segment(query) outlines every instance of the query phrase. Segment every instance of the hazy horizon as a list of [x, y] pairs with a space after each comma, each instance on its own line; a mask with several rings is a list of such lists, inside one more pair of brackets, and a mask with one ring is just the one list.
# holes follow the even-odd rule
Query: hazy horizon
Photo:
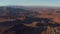
[[0, 6], [12, 5], [16, 5], [27, 6], [51, 6], [56, 7], [60, 7], [60, 0], [0, 0]]

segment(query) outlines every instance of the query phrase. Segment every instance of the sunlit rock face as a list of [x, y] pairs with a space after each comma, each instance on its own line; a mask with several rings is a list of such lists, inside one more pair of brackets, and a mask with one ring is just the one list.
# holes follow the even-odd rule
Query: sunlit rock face
[[59, 17], [60, 13], [59, 15], [60, 11], [59, 8], [54, 9], [56, 8], [47, 7], [43, 7], [45, 8], [41, 7], [37, 8], [36, 7], [32, 7], [18, 6], [14, 7], [16, 6], [1, 6], [0, 9], [0, 34], [60, 34], [60, 15]]

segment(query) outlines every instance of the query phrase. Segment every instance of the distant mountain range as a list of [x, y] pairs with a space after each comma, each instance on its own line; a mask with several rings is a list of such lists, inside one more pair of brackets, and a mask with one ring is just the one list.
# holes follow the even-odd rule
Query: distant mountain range
[[13, 5], [8, 5], [4, 6], [0, 6], [1, 7], [6, 7], [17, 8], [60, 8], [60, 7], [52, 6], [25, 6]]

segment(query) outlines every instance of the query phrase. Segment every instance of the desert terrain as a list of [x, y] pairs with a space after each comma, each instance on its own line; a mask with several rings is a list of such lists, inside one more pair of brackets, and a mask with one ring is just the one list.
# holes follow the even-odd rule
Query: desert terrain
[[[42, 18], [50, 19], [51, 21], [48, 23], [56, 24], [60, 24], [60, 8], [58, 7], [29, 7], [17, 6], [19, 7], [15, 6], [1, 6], [0, 9], [0, 34], [1, 34], [5, 31], [4, 30], [11, 28], [18, 23], [13, 21], [19, 20], [23, 20], [27, 18], [26, 17], [39, 18], [39, 19]], [[56, 34], [60, 33], [60, 32], [59, 28], [60, 30], [60, 25], [55, 27], [51, 27], [50, 25], [48, 26], [43, 26], [48, 28], [46, 29], [48, 30], [43, 31], [42, 34]], [[40, 26], [35, 25], [39, 22], [33, 22], [29, 24], [24, 23], [25, 26], [38, 27]], [[41, 20], [41, 23], [45, 24], [44, 20]], [[56, 32], [55, 33], [55, 31], [56, 31]], [[57, 32], [59, 33], [56, 33]]]

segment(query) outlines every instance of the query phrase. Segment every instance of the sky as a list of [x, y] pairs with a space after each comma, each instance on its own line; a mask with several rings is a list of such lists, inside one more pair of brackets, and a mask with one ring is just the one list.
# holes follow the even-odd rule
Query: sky
[[0, 0], [0, 6], [9, 5], [15, 5], [28, 6], [56, 6], [60, 7], [60, 0]]

